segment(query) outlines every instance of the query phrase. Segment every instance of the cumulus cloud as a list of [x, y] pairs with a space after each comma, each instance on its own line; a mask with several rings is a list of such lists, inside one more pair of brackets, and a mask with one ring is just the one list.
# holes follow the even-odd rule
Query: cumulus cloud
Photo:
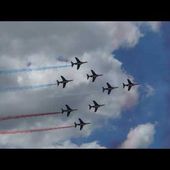
[[136, 127], [130, 130], [127, 136], [127, 138], [122, 144], [120, 148], [146, 148], [153, 142], [155, 131], [155, 125], [150, 123], [145, 123], [147, 124], [143, 124], [139, 125]]
[[[122, 63], [113, 56], [112, 52], [121, 47], [131, 48], [137, 44], [139, 40], [143, 35], [140, 31], [138, 24], [131, 22], [6, 22], [0, 23], [0, 48], [1, 52], [0, 59], [0, 69], [17, 68], [22, 68], [29, 60], [33, 63], [35, 67], [53, 65], [63, 65], [62, 61], [56, 60], [56, 56], [62, 56], [70, 61], [76, 56], [89, 63], [82, 65], [79, 71], [74, 67], [63, 68], [41, 72], [36, 72], [7, 75], [1, 75], [0, 82], [1, 86], [20, 86], [36, 84], [55, 83], [56, 79], [60, 79], [60, 75], [73, 80], [65, 89], [56, 86], [45, 89], [37, 89], [24, 91], [0, 93], [0, 115], [8, 115], [34, 113], [60, 111], [63, 106], [67, 104], [74, 108], [78, 108], [78, 112], [72, 113], [68, 119], [64, 115], [39, 118], [24, 119], [1, 122], [0, 129], [25, 129], [45, 127], [50, 127], [54, 125], [71, 125], [80, 117], [86, 121], [92, 122], [92, 125], [85, 127], [81, 132], [76, 128], [45, 133], [39, 133], [23, 135], [9, 135], [0, 137], [0, 147], [7, 147], [11, 146], [24, 147], [42, 147], [50, 146], [55, 142], [64, 142], [76, 137], [88, 136], [98, 128], [101, 128], [103, 120], [110, 118], [116, 118], [121, 116], [122, 111], [130, 108], [137, 104], [139, 95], [137, 86], [130, 92], [122, 88], [122, 84], [127, 78], [136, 79], [124, 71], [122, 67]], [[86, 79], [86, 75], [92, 68], [98, 73], [102, 73], [103, 77], [96, 78], [95, 84]], [[106, 103], [105, 107], [101, 108], [95, 113], [88, 110], [88, 105], [94, 100], [100, 103]], [[102, 92], [102, 86], [105, 86], [107, 81], [111, 84], [120, 87], [114, 90], [110, 96]], [[93, 144], [97, 146], [97, 143], [91, 143]]]

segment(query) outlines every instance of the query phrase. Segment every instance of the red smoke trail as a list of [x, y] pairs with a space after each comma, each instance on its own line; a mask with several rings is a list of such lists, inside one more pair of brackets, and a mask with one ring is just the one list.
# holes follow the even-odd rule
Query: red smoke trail
[[0, 131], [0, 135], [7, 134], [15, 134], [30, 133], [37, 132], [50, 131], [60, 129], [69, 128], [76, 127], [73, 125], [69, 125], [71, 126], [64, 126], [58, 127], [44, 128], [35, 129], [25, 130], [12, 130], [14, 131], [10, 130]]
[[52, 112], [50, 113], [42, 113], [30, 114], [20, 115], [8, 116], [0, 117], [0, 121], [12, 119], [17, 119], [31, 117], [45, 116], [50, 115], [59, 114], [63, 114], [60, 112]]

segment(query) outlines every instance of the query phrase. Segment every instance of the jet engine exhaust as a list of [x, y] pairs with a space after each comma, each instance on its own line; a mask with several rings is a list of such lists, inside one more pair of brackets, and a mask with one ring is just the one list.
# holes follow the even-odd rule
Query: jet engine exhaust
[[69, 128], [76, 127], [73, 125], [69, 125], [71, 126], [63, 126], [57, 127], [43, 128], [32, 129], [26, 130], [10, 130], [0, 131], [0, 135], [11, 134], [24, 134], [36, 132], [42, 132], [56, 130]]
[[49, 113], [41, 113], [31, 114], [19, 115], [7, 116], [1, 117], [0, 115], [0, 121], [3, 121], [13, 119], [18, 119], [31, 117], [46, 116], [58, 114], [63, 114], [60, 112], [53, 112]]
[[43, 71], [51, 69], [56, 69], [60, 68], [71, 67], [70, 63], [69, 65], [65, 65], [57, 66], [58, 65], [54, 66], [56, 65], [52, 66], [39, 67], [33, 68], [26, 68], [16, 69], [12, 69], [6, 70], [8, 69], [4, 70], [6, 69], [3, 70], [0, 70], [0, 75], [3, 74], [12, 74], [24, 72], [40, 71]]
[[16, 91], [21, 90], [27, 90], [31, 89], [44, 88], [56, 85], [56, 83], [50, 83], [48, 84], [44, 84], [34, 85], [26, 86], [16, 87], [12, 87], [0, 88], [0, 92]]

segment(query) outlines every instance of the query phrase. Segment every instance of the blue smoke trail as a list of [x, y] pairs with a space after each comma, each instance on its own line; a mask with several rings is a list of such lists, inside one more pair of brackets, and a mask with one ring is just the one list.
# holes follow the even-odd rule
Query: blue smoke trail
[[51, 83], [49, 84], [42, 84], [38, 85], [26, 86], [18, 87], [14, 87], [0, 88], [0, 92], [14, 91], [23, 90], [35, 89], [40, 88], [44, 88], [56, 85], [56, 83], [54, 84], [55, 83]]
[[42, 71], [51, 69], [55, 69], [69, 67], [72, 65], [64, 65], [62, 66], [48, 66], [44, 67], [32, 68], [28, 68], [14, 69], [4, 70], [0, 70], [0, 75], [3, 74], [10, 74], [14, 73], [27, 72], [38, 71]]

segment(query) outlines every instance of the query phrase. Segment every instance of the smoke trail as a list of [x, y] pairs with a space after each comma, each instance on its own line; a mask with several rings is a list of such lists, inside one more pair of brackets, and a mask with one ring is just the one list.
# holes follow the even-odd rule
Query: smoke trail
[[69, 128], [76, 127], [73, 125], [69, 125], [71, 126], [64, 126], [58, 127], [44, 128], [35, 129], [25, 130], [10, 130], [0, 131], [0, 135], [7, 134], [18, 134], [27, 133], [40, 132], [49, 131], [61, 129]]
[[4, 70], [0, 70], [0, 75], [3, 74], [11, 74], [25, 72], [39, 71], [43, 71], [51, 69], [55, 69], [69, 67], [72, 65], [68, 64], [70, 65], [56, 66], [50, 66], [42, 67], [32, 68], [28, 68], [14, 69]]
[[56, 82], [55, 84], [53, 83], [49, 83], [51, 84], [46, 84], [34, 85], [28, 86], [16, 87], [12, 87], [0, 88], [0, 92], [11, 91], [25, 90], [34, 89], [40, 88], [44, 88], [56, 85]]
[[49, 113], [40, 113], [32, 114], [18, 115], [8, 116], [0, 117], [0, 121], [2, 121], [12, 119], [17, 119], [31, 117], [45, 116], [59, 114], [63, 114], [60, 112], [51, 112]]

